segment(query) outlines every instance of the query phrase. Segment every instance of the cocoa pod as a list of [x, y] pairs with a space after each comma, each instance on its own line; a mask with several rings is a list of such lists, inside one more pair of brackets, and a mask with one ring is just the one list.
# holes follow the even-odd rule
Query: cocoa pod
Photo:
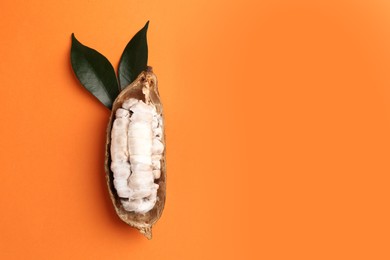
[[[163, 117], [163, 109], [159, 95], [156, 75], [152, 72], [152, 68], [148, 67], [146, 71], [141, 72], [139, 76], [128, 86], [120, 92], [113, 104], [110, 118], [107, 129], [106, 143], [105, 164], [106, 179], [109, 192], [115, 211], [122, 221], [138, 230], [150, 240], [152, 237], [152, 227], [158, 220], [160, 218], [164, 208], [166, 193], [166, 154], [165, 137], [164, 124], [162, 124], [163, 133], [162, 134], [162, 142], [164, 146], [164, 150], [160, 161], [161, 165], [161, 175], [154, 182], [159, 185], [157, 192], [157, 201], [153, 208], [149, 211], [143, 214], [125, 210], [114, 186], [114, 177], [111, 168], [111, 134], [116, 112], [118, 108], [121, 108], [124, 102], [132, 98], [154, 105], [158, 113]], [[149, 90], [145, 96], [145, 89]]]

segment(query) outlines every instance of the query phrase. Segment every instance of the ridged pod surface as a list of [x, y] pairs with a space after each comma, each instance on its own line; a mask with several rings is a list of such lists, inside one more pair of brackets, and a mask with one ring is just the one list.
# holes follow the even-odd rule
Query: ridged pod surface
[[[114, 186], [113, 182], [114, 178], [113, 173], [110, 168], [111, 164], [111, 134], [113, 123], [115, 119], [115, 114], [118, 108], [121, 108], [123, 103], [127, 100], [131, 98], [144, 101], [145, 103], [149, 102], [155, 106], [158, 113], [163, 117], [163, 109], [159, 95], [156, 75], [152, 72], [152, 68], [148, 67], [147, 71], [144, 71], [128, 86], [118, 95], [113, 104], [107, 129], [106, 144], [105, 165], [106, 179], [110, 196], [117, 214], [125, 223], [137, 229], [149, 239], [152, 239], [152, 227], [160, 217], [164, 208], [166, 192], [166, 161], [165, 156], [166, 152], [165, 139], [165, 133], [163, 128], [162, 142], [165, 148], [162, 155], [161, 164], [161, 178], [154, 180], [159, 186], [157, 193], [157, 201], [153, 209], [144, 214], [126, 211], [123, 206]], [[145, 96], [143, 92], [144, 87], [149, 89], [148, 100], [145, 100]]]

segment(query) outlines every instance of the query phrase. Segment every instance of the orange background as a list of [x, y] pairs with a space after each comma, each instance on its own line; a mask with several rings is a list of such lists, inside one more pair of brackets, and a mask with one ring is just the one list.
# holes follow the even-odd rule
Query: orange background
[[[390, 259], [389, 192], [390, 150], [390, 2], [386, 0], [355, 1], [351, 0], [317, 1], [302, 0], [180, 1], [16, 0], [2, 0], [0, 4], [0, 95], [1, 99], [0, 202], [0, 259]], [[167, 140], [168, 182], [167, 204], [163, 216], [154, 228], [154, 239], [149, 241], [116, 217], [107, 192], [103, 169], [105, 132], [109, 111], [80, 86], [72, 73], [69, 60], [70, 36], [73, 31], [81, 42], [102, 52], [116, 67], [125, 44], [150, 19], [148, 35], [150, 64], [159, 77], [160, 91], [165, 107]]]

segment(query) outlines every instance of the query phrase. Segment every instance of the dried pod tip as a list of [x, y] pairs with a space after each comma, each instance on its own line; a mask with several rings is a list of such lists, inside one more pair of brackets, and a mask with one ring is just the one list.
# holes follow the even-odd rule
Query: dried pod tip
[[152, 238], [152, 227], [150, 226], [146, 227], [140, 229], [140, 233], [142, 233], [147, 239], [151, 240]]

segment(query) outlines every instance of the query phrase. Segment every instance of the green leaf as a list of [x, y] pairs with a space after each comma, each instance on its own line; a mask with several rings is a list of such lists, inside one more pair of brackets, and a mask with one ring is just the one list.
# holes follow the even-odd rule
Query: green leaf
[[121, 57], [118, 69], [118, 73], [119, 81], [121, 89], [123, 89], [136, 79], [137, 76], [143, 71], [147, 69], [148, 52], [147, 39], [147, 32], [149, 20], [145, 25], [131, 40], [127, 45]]
[[108, 59], [98, 52], [82, 44], [75, 38], [74, 34], [72, 34], [71, 63], [73, 70], [81, 84], [100, 101], [111, 110], [112, 104], [119, 93], [119, 88], [114, 69]]

